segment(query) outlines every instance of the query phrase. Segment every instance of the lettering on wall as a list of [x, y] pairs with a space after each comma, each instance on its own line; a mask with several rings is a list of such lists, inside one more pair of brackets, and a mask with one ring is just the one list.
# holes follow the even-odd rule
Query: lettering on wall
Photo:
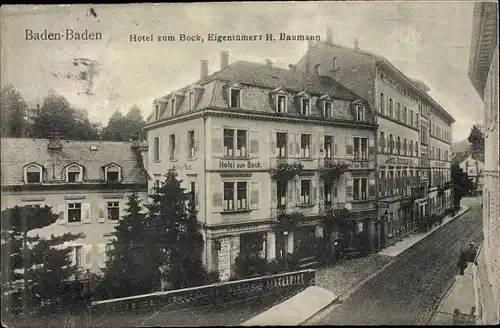
[[229, 280], [230, 276], [230, 249], [231, 239], [229, 238], [223, 238], [219, 240], [221, 245], [217, 255], [218, 255], [218, 269], [221, 281], [225, 281]]
[[221, 169], [253, 169], [262, 168], [261, 164], [259, 161], [255, 162], [251, 161], [245, 161], [225, 160], [220, 160], [219, 163], [218, 168]]
[[192, 170], [192, 165], [190, 164], [174, 164], [176, 165], [172, 165], [171, 168], [176, 170], [177, 171], [181, 171], [185, 170], [188, 171]]
[[413, 159], [405, 158], [394, 156], [389, 156], [385, 163], [386, 164], [395, 164], [400, 165], [415, 166], [415, 162]]

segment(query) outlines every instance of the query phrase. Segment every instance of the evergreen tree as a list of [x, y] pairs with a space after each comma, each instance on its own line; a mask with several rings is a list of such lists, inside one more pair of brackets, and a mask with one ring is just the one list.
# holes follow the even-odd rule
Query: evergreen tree
[[149, 227], [147, 221], [146, 214], [142, 212], [142, 203], [135, 192], [128, 197], [127, 210], [128, 213], [122, 218], [116, 228], [114, 235], [117, 238], [113, 241], [111, 250], [107, 254], [108, 258], [104, 275], [97, 288], [97, 294], [104, 298], [110, 298], [123, 297], [153, 292], [159, 289], [161, 280], [160, 275], [159, 264], [155, 259], [157, 245], [154, 240], [150, 239], [147, 233]]
[[471, 152], [474, 158], [484, 161], [484, 136], [482, 132], [474, 125], [468, 138], [468, 140], [471, 144]]
[[1, 120], [0, 118], [1, 126], [1, 137], [26, 137], [28, 134], [28, 125], [24, 117], [27, 110], [27, 106], [21, 94], [10, 83], [1, 90], [0, 98]]
[[115, 111], [110, 118], [107, 125], [103, 131], [103, 139], [113, 141], [127, 141], [141, 134], [143, 125], [146, 123], [143, 118], [139, 107], [135, 105], [128, 112], [124, 117], [120, 111]]
[[465, 196], [473, 194], [475, 191], [476, 187], [472, 180], [468, 178], [468, 175], [465, 171], [464, 173], [462, 168], [460, 168], [458, 163], [452, 163], [451, 168], [451, 179], [453, 190], [453, 201], [454, 207], [459, 207], [461, 199]]
[[84, 237], [80, 234], [66, 234], [56, 237], [52, 235], [50, 239], [43, 239], [38, 236], [28, 238], [28, 232], [51, 225], [57, 220], [58, 215], [53, 213], [50, 207], [28, 206], [21, 207], [15, 206], [1, 212], [2, 242], [2, 258], [7, 260], [2, 262], [2, 283], [6, 292], [12, 294], [18, 285], [23, 284], [24, 299], [23, 306], [25, 312], [30, 307], [37, 307], [44, 301], [52, 302], [63, 296], [60, 287], [60, 283], [75, 273], [75, 267], [71, 265], [69, 254], [72, 249], [59, 247], [65, 242]]
[[167, 172], [165, 182], [155, 190], [154, 194], [150, 196], [152, 203], [149, 207], [150, 215], [148, 221], [150, 225], [148, 235], [160, 247], [156, 250], [159, 264], [163, 264], [162, 271], [162, 276], [172, 289], [186, 288], [203, 284], [206, 278], [206, 274], [201, 261], [201, 250], [203, 246], [203, 239], [197, 228], [196, 212], [193, 204], [186, 205], [190, 195], [181, 186], [181, 181], [177, 180], [177, 173], [172, 169]]

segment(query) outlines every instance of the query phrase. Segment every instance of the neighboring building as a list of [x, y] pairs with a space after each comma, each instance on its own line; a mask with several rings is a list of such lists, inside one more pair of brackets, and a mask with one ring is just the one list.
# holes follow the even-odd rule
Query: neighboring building
[[492, 288], [483, 292], [493, 294], [493, 300], [483, 300], [483, 324], [498, 324], [500, 317], [500, 243], [499, 160], [499, 127], [498, 78], [499, 74], [498, 65], [499, 60], [498, 53], [498, 5], [494, 2], [475, 3], [469, 69], [469, 78], [484, 103], [484, 120], [485, 152], [483, 198], [483, 210], [484, 258], [479, 259], [484, 261], [489, 282], [481, 282], [481, 286], [488, 286]]
[[469, 152], [461, 153], [452, 159], [452, 162], [457, 163], [462, 170], [467, 173], [468, 177], [477, 185], [477, 191], [482, 192], [484, 181], [484, 177], [483, 173], [484, 169], [484, 162], [477, 158]]
[[[372, 110], [361, 98], [330, 78], [297, 72], [293, 65], [290, 70], [272, 67], [271, 62], [264, 65], [242, 61], [229, 65], [228, 53], [222, 52], [220, 71], [208, 76], [208, 61], [201, 61], [201, 80], [155, 101], [153, 116], [146, 125], [149, 154], [147, 160], [148, 173], [158, 185], [163, 179], [162, 175], [170, 168], [175, 167], [188, 191], [192, 192], [198, 208], [198, 218], [205, 242], [204, 263], [209, 270], [218, 270], [223, 280], [228, 279], [234, 269], [233, 263], [240, 250], [254, 245], [253, 240], [264, 240], [260, 255], [268, 260], [293, 252], [305, 256], [313, 251], [313, 240], [323, 234], [322, 215], [329, 208], [350, 208], [354, 217], [348, 224], [348, 239], [351, 243], [360, 231], [373, 232], [373, 223], [376, 216], [375, 208], [374, 139], [376, 127]], [[299, 212], [306, 216], [298, 231], [275, 232], [280, 214]], [[320, 176], [320, 170], [328, 164], [337, 164], [341, 161], [348, 163], [350, 170], [331, 183], [325, 182]], [[270, 173], [270, 169], [299, 163], [303, 164], [303, 170], [290, 180], [277, 181]]]
[[105, 251], [119, 218], [125, 213], [127, 197], [134, 190], [138, 190], [140, 198], [147, 200], [147, 175], [142, 163], [140, 153], [134, 149], [134, 144], [126, 142], [79, 141], [19, 138], [1, 138], [1, 184], [2, 196], [1, 209], [27, 205], [51, 206], [53, 212], [60, 216], [55, 224], [30, 232], [45, 237], [67, 233], [83, 233], [85, 237], [66, 245], [74, 248], [72, 259], [81, 272], [98, 272], [105, 264]]
[[[299, 70], [306, 73], [318, 72], [334, 79], [368, 101], [370, 108], [377, 112], [376, 117], [378, 128], [376, 143], [377, 155], [376, 173], [378, 177], [378, 229], [377, 248], [383, 248], [415, 230], [417, 220], [432, 212], [440, 211], [451, 204], [451, 191], [448, 185], [441, 184], [450, 180], [451, 140], [451, 125], [455, 120], [427, 94], [428, 89], [422, 82], [409, 78], [385, 58], [359, 49], [358, 41], [355, 40], [354, 48], [343, 47], [333, 43], [331, 30], [327, 29], [327, 42], [310, 43], [306, 54], [297, 65]], [[429, 208], [430, 204], [440, 204], [433, 207]]]
[[40, 105], [38, 104], [35, 105], [37, 106], [30, 106], [26, 109], [25, 116], [26, 117], [24, 117], [28, 124], [30, 124], [30, 125], [34, 123], [35, 117], [37, 117], [39, 113], [40, 109]]

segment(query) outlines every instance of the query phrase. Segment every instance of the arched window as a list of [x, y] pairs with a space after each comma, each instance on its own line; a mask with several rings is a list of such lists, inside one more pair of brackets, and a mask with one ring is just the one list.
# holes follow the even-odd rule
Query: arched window
[[26, 167], [25, 167], [24, 171], [25, 183], [41, 183], [42, 181], [42, 167], [36, 164], [32, 164]]
[[66, 181], [70, 183], [82, 182], [83, 176], [83, 168], [80, 166], [76, 164], [72, 164], [66, 168]]
[[335, 70], [337, 69], [337, 61], [338, 57], [334, 57], [332, 63], [332, 69]]
[[105, 167], [105, 175], [106, 181], [111, 182], [117, 182], [121, 181], [121, 168], [116, 165], [112, 164]]

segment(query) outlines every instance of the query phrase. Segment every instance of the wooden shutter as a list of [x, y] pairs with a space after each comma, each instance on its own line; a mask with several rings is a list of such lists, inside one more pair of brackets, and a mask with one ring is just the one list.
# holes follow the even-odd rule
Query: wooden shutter
[[373, 159], [375, 154], [375, 152], [374, 139], [369, 138], [371, 139], [367, 140], [369, 141], [369, 145], [368, 149], [369, 159]]
[[270, 147], [270, 154], [275, 155], [276, 153], [276, 133], [275, 131], [271, 131], [270, 136], [270, 143], [269, 141]]
[[67, 214], [66, 205], [58, 205], [57, 209], [58, 211], [58, 216], [57, 223], [61, 225], [67, 223]]
[[323, 157], [324, 155], [324, 135], [320, 135], [318, 136], [319, 140], [318, 139], [319, 147], [319, 153], [320, 157]]
[[251, 181], [250, 186], [250, 209], [258, 209], [259, 207], [259, 199], [260, 185], [259, 181]]
[[353, 178], [346, 178], [346, 200], [348, 201], [352, 201], [353, 199]]
[[98, 257], [98, 267], [102, 269], [106, 267], [106, 244], [98, 244], [98, 249], [97, 253]]
[[82, 250], [83, 255], [84, 257], [83, 261], [84, 265], [84, 268], [87, 270], [92, 270], [92, 244], [88, 245], [87, 243], [87, 245], [83, 245]]
[[212, 212], [221, 212], [223, 209], [223, 184], [222, 182], [212, 183]]
[[368, 192], [369, 198], [374, 198], [375, 196], [375, 179], [371, 178], [370, 178], [368, 182]]
[[317, 157], [317, 153], [318, 141], [317, 143], [318, 135], [316, 134], [311, 134], [311, 148], [310, 152], [311, 158], [315, 159]]
[[277, 207], [277, 185], [276, 180], [271, 180], [271, 208], [273, 208], [273, 209]]
[[215, 126], [211, 128], [211, 137], [210, 135], [211, 143], [212, 157], [222, 157], [223, 155], [223, 141], [222, 139], [223, 135], [223, 131], [222, 127]]
[[258, 158], [259, 156], [259, 131], [253, 130], [251, 131], [250, 132], [250, 148], [249, 153], [250, 157], [254, 158]]
[[179, 159], [179, 156], [181, 144], [179, 136], [179, 133], [176, 133], [175, 136], [175, 144], [176, 142], [174, 153], [174, 157], [175, 159]]
[[106, 203], [102, 203], [99, 205], [98, 214], [98, 222], [101, 223], [105, 222], [107, 218], [106, 207]]
[[316, 179], [312, 178], [314, 179], [311, 179], [311, 202], [312, 204], [316, 204], [317, 200], [317, 195], [318, 187], [317, 189]]
[[87, 223], [92, 223], [91, 206], [91, 204], [89, 203], [83, 203], [81, 208], [82, 214], [82, 222]]
[[295, 205], [294, 191], [295, 187], [295, 180], [293, 179], [291, 180], [289, 180], [287, 186], [287, 194], [288, 200], [287, 198], [288, 203], [288, 207], [294, 207]]
[[352, 137], [346, 136], [345, 140], [346, 148], [346, 157], [350, 157], [351, 159], [354, 155], [353, 140], [353, 138]]
[[293, 157], [295, 153], [295, 145], [294, 134], [290, 133], [287, 133], [288, 151], [288, 155], [289, 157]]
[[199, 156], [199, 147], [200, 133], [200, 129], [196, 129], [194, 133], [195, 133], [195, 157]]

